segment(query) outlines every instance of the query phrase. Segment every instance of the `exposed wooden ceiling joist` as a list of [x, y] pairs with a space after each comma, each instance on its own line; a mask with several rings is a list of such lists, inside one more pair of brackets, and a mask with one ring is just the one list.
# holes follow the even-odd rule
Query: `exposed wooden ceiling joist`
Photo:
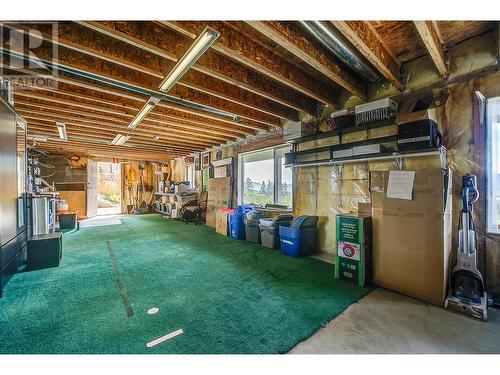
[[[184, 35], [195, 34], [199, 34], [204, 28], [206, 24], [222, 34], [212, 48], [216, 51], [272, 79], [325, 104], [338, 105], [336, 91], [333, 86], [330, 86], [314, 78], [287, 61], [280, 58], [268, 50], [261, 48], [261, 46], [250, 38], [238, 32], [233, 28], [223, 22], [211, 21], [206, 22], [190, 21], [176, 21], [171, 29], [179, 31], [179, 27], [185, 30]], [[170, 27], [171, 22], [164, 21], [165, 26]]]
[[[206, 122], [208, 125], [221, 124], [222, 128], [237, 129], [246, 129], [248, 135], [250, 133], [248, 127], [238, 122], [213, 114], [186, 107], [169, 102], [162, 101], [157, 106], [157, 108], [168, 110], [168, 114], [188, 119], [194, 118], [198, 121]], [[138, 102], [142, 105], [148, 98], [127, 92], [118, 88], [99, 84], [80, 78], [69, 77], [64, 73], [60, 72], [57, 76], [51, 78], [55, 79], [58, 83], [62, 83], [98, 93], [115, 96], [118, 99], [125, 99]], [[26, 73], [37, 74], [29, 70], [16, 68], [15, 70], [21, 72]], [[115, 105], [121, 105], [118, 100]]]
[[[178, 84], [190, 89], [200, 91], [206, 94], [212, 95], [267, 114], [294, 121], [298, 120], [298, 115], [297, 111], [251, 92], [242, 89], [237, 86], [201, 73], [197, 71], [188, 71]], [[11, 24], [10, 23], [6, 26], [28, 31], [34, 29], [39, 31], [41, 36], [45, 40], [71, 50], [102, 60], [155, 77], [159, 82], [164, 78], [164, 74], [158, 69], [152, 69], [129, 58], [125, 59], [126, 51], [119, 53], [114, 50], [110, 53], [111, 47], [106, 51], [86, 46], [84, 43], [93, 44], [75, 33], [69, 34], [67, 32], [56, 39], [52, 38], [51, 35], [38, 28], [36, 24], [29, 28], [15, 23]], [[74, 40], [68, 40], [71, 36]], [[170, 68], [174, 65], [170, 65], [166, 68]]]
[[[101, 77], [105, 81], [109, 82], [111, 80], [121, 85], [131, 85], [141, 90], [149, 90], [161, 96], [161, 92], [157, 91], [158, 80], [142, 73], [118, 66], [105, 61], [100, 61], [93, 57], [79, 54], [75, 54], [65, 48], [60, 48], [58, 52], [58, 66], [89, 73]], [[177, 85], [167, 94], [181, 100], [199, 104], [234, 114], [244, 119], [239, 125], [256, 130], [267, 130], [267, 126], [280, 126], [280, 118], [260, 112], [238, 104], [231, 102], [197, 91], [189, 89], [180, 85]], [[45, 48], [41, 47], [37, 49], [37, 57], [50, 61], [51, 55], [51, 48]]]
[[[102, 131], [109, 131], [116, 133], [108, 140], [111, 141], [117, 133], [127, 134], [127, 128], [122, 124], [108, 122], [104, 122], [97, 120], [72, 116], [65, 114], [59, 114], [53, 110], [53, 112], [44, 110], [39, 111], [35, 111], [25, 106], [20, 106], [19, 109], [20, 114], [27, 119], [34, 119], [42, 121], [53, 121], [54, 126], [56, 121], [75, 125], [84, 124], [91, 126], [89, 133], [98, 133]], [[166, 137], [173, 141], [179, 142], [179, 144], [192, 145], [192, 146], [199, 145], [205, 147], [209, 147], [217, 145], [221, 143], [213, 140], [206, 140], [194, 139], [192, 137], [169, 133], [160, 134], [156, 131], [150, 131], [146, 130], [132, 134], [132, 140], [135, 136], [140, 137], [147, 134], [146, 140], [147, 138], [152, 145], [155, 143], [152, 139], [155, 134], [165, 138]]]
[[[86, 111], [82, 111], [81, 108], [69, 108], [73, 105], [66, 105], [62, 107], [56, 104], [61, 101], [52, 101], [45, 98], [38, 98], [36, 102], [32, 100], [16, 100], [16, 105], [23, 106], [29, 106], [36, 110], [37, 108], [55, 110], [60, 112], [85, 116], [109, 122], [118, 122], [124, 125], [128, 125], [133, 115], [127, 115], [119, 114], [123, 117], [110, 116], [109, 114], [104, 115], [100, 113], [89, 112], [94, 111], [98, 112], [98, 108], [88, 107]], [[145, 121], [145, 124], [149, 125], [159, 132], [165, 132], [170, 131], [174, 134], [179, 133], [192, 135], [192, 127], [176, 122], [155, 118], [150, 114]], [[197, 135], [201, 138], [205, 138], [217, 140], [223, 142], [237, 137], [226, 134], [223, 136], [219, 135], [215, 135], [208, 132], [204, 133], [203, 129], [198, 129]], [[23, 95], [16, 94], [17, 98]], [[43, 101], [47, 101], [49, 103], [43, 103]], [[153, 126], [151, 123], [158, 124]]]
[[[140, 107], [126, 105], [115, 101], [110, 101], [96, 96], [82, 95], [77, 93], [73, 90], [59, 89], [57, 90], [49, 89], [50, 94], [44, 94], [31, 91], [22, 90], [15, 93], [16, 96], [41, 100], [76, 107], [89, 109], [109, 114], [123, 115], [131, 120]], [[208, 121], [198, 121], [189, 117], [183, 117], [179, 115], [171, 114], [167, 114], [160, 108], [155, 108], [155, 110], [149, 114], [149, 117], [160, 119], [167, 125], [172, 125], [190, 129], [197, 132], [199, 131], [231, 138], [232, 137], [237, 138], [252, 133], [244, 129], [229, 128], [227, 124], [213, 124]]]
[[400, 76], [400, 63], [382, 42], [376, 30], [366, 21], [331, 21], [334, 26], [343, 34], [345, 38], [351, 42], [363, 56], [375, 66], [379, 72], [399, 90], [403, 88]]
[[436, 22], [430, 21], [414, 21], [415, 26], [422, 40], [439, 72], [442, 77], [446, 77], [448, 75], [448, 71], [446, 65], [444, 55], [444, 51], [442, 39]]
[[[201, 89], [200, 82], [204, 81], [198, 78], [195, 83], [191, 76], [198, 72], [239, 88], [272, 101], [295, 111], [304, 111], [311, 114], [316, 114], [316, 105], [314, 101], [299, 93], [295, 93], [276, 83], [247, 69], [243, 66], [209, 49], [193, 67], [189, 75], [181, 81], [181, 83], [194, 85]], [[159, 48], [151, 42], [144, 41], [146, 37], [153, 38], [155, 34], [160, 34], [162, 50], [169, 50], [168, 56], [161, 56], [167, 61], [163, 61], [162, 66], [168, 70], [174, 65], [167, 62], [177, 62], [177, 55], [185, 52], [196, 35], [192, 34], [181, 36], [163, 27], [157, 32], [147, 33], [140, 38], [131, 30], [135, 23], [127, 23], [129, 30], [122, 32], [102, 22], [79, 22], [80, 26], [85, 26], [94, 31], [141, 49], [145, 51]], [[291, 119], [297, 115], [282, 107], [278, 107], [284, 117]], [[209, 87], [203, 86], [205, 90], [213, 91], [217, 88], [211, 85]], [[261, 106], [261, 110], [271, 110]], [[137, 31], [146, 31], [139, 27]], [[135, 43], [138, 39], [142, 43]], [[274, 107], [269, 103], [267, 107]], [[157, 23], [163, 25], [162, 21]], [[140, 25], [146, 27], [150, 25]]]
[[271, 40], [297, 57], [351, 93], [355, 94], [361, 98], [366, 99], [366, 91], [360, 79], [351, 74], [339, 60], [333, 56], [329, 56], [319, 49], [316, 48], [304, 38], [296, 26], [291, 22], [265, 21], [247, 21], [247, 23]]
[[[131, 145], [137, 145], [142, 147], [146, 147], [151, 151], [156, 151], [165, 152], [167, 148], [169, 151], [187, 152], [191, 152], [202, 149], [198, 146], [194, 147], [184, 146], [163, 141], [158, 141], [152, 145], [150, 136], [144, 139], [144, 137], [140, 137], [131, 141]], [[106, 144], [110, 144], [110, 140], [115, 136], [108, 131], [103, 131], [99, 133], [89, 133], [87, 128], [82, 124], [76, 125], [72, 123], [67, 123], [67, 128], [68, 140], [77, 140], [70, 135], [74, 134], [83, 137], [87, 137], [99, 140]], [[58, 134], [53, 123], [47, 123], [39, 119], [30, 117], [28, 120], [28, 124], [30, 128], [30, 131], [43, 130], [46, 134], [50, 134], [57, 138], [58, 138]], [[128, 147], [127, 143], [124, 147]]]
[[[172, 160], [176, 156], [168, 153], [153, 152], [147, 153], [143, 149], [129, 148], [125, 149], [120, 147], [102, 146], [97, 145], [91, 142], [76, 142], [61, 144], [63, 143], [53, 140], [49, 140], [47, 141], [38, 143], [37, 148], [49, 151], [61, 153], [71, 152], [77, 154], [110, 158], [114, 157], [123, 159], [134, 160], [159, 161], [159, 162]], [[188, 153], [180, 155], [187, 155]]]

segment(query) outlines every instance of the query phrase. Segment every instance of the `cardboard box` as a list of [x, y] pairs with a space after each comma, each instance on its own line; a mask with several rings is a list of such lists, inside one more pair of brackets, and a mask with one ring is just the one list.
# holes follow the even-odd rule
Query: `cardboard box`
[[228, 236], [229, 233], [228, 228], [228, 215], [236, 210], [232, 209], [222, 208], [217, 210], [216, 215], [216, 232], [223, 235]]
[[437, 123], [439, 130], [442, 126], [442, 119], [450, 102], [449, 95], [445, 94], [437, 98], [429, 99], [428, 108], [420, 110], [415, 110], [415, 108], [420, 108], [419, 103], [417, 102], [409, 103], [406, 107], [407, 113], [404, 113], [404, 109], [402, 114], [398, 114], [396, 118], [396, 122], [398, 125], [411, 122], [430, 119]]
[[314, 134], [316, 130], [315, 126], [311, 123], [299, 121], [295, 122], [288, 123], [283, 126], [283, 141], [287, 141], [300, 138]]
[[371, 216], [353, 215], [336, 215], [336, 228], [337, 252], [335, 264], [335, 278], [347, 281], [363, 287], [370, 283], [372, 274], [372, 257], [371, 244], [372, 240], [371, 221]]
[[380, 286], [442, 307], [446, 296], [451, 248], [452, 222], [451, 171], [439, 169], [416, 170], [413, 191], [412, 200], [386, 198], [389, 171], [371, 172], [370, 185], [372, 204], [373, 239], [373, 282]]
[[228, 208], [230, 204], [231, 194], [231, 177], [225, 177], [223, 178], [215, 178], [209, 179], [208, 184], [208, 196], [206, 218], [206, 225], [211, 227], [216, 228], [216, 213], [219, 208]]

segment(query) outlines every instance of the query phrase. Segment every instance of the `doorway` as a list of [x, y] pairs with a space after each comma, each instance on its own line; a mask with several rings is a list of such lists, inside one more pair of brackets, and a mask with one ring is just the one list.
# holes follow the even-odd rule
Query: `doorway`
[[97, 197], [97, 215], [106, 215], [121, 214], [121, 169], [119, 163], [101, 162], [97, 162], [97, 188], [98, 192]]

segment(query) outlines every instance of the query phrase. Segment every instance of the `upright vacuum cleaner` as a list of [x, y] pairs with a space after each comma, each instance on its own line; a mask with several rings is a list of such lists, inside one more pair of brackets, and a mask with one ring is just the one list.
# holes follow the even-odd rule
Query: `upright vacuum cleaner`
[[479, 193], [477, 187], [477, 179], [475, 175], [466, 174], [463, 178], [462, 202], [463, 206], [460, 214], [460, 218], [458, 230], [458, 237], [457, 262], [451, 274], [448, 295], [445, 301], [445, 307], [450, 309], [468, 314], [476, 318], [487, 321], [487, 294], [485, 291], [483, 278], [477, 267], [476, 236], [473, 219], [473, 203], [477, 201], [479, 197]]

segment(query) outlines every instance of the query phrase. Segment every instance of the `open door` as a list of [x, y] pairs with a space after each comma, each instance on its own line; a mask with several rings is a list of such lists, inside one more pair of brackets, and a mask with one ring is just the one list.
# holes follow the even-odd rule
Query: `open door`
[[89, 218], [97, 215], [98, 195], [97, 170], [97, 162], [94, 160], [88, 159], [87, 170], [87, 217]]

